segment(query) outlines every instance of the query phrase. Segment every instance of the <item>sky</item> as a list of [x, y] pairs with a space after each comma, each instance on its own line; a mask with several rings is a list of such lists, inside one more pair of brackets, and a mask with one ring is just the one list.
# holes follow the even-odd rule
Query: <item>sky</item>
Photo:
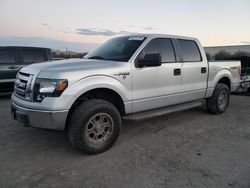
[[198, 38], [204, 46], [208, 46], [250, 44], [250, 0], [122, 0], [65, 0], [0, 0], [0, 45], [18, 45], [41, 46], [62, 50], [66, 49], [73, 51], [89, 51], [111, 38], [130, 33], [158, 33], [190, 36]]

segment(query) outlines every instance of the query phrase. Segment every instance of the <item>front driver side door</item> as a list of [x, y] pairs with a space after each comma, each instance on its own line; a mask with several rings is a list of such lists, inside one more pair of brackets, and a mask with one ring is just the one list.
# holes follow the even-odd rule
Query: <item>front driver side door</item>
[[180, 98], [178, 93], [180, 92], [181, 76], [179, 73], [181, 72], [181, 63], [176, 62], [176, 55], [173, 44], [172, 40], [168, 38], [155, 38], [148, 42], [148, 43], [140, 53], [137, 59], [146, 54], [160, 54], [161, 56], [162, 62], [161, 66], [141, 67], [136, 66], [136, 59], [134, 67], [132, 64], [132, 80], [133, 102], [133, 112], [145, 111], [146, 110], [158, 108], [179, 103], [180, 102]]

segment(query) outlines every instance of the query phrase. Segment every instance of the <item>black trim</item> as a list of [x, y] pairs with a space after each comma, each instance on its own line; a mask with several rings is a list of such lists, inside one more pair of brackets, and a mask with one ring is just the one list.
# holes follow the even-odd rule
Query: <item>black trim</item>
[[181, 69], [180, 68], [176, 68], [175, 70], [174, 68], [174, 76], [178, 76], [181, 75]]
[[176, 38], [172, 38], [173, 44], [174, 44], [174, 48], [176, 55], [176, 60], [178, 61], [175, 61], [179, 63], [182, 62], [182, 58], [183, 60], [180, 48], [178, 44], [178, 42]]

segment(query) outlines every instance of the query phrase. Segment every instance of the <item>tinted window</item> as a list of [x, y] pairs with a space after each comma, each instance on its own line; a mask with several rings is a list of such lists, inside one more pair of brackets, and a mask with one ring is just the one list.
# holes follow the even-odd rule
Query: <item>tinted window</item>
[[41, 50], [24, 49], [23, 49], [22, 51], [22, 55], [24, 63], [34, 63], [46, 61], [45, 53]]
[[199, 49], [195, 41], [187, 40], [183, 40], [179, 39], [178, 41], [180, 46], [183, 58], [183, 61], [186, 62], [190, 62], [201, 61], [201, 57]]
[[173, 62], [175, 62], [175, 54], [174, 49], [172, 43], [170, 39], [165, 39], [157, 38], [159, 39], [154, 39], [150, 41], [141, 53], [140, 55], [151, 54], [159, 54], [161, 55], [162, 63]]
[[14, 50], [13, 50], [4, 49], [0, 50], [0, 63], [15, 63], [15, 54]]
[[145, 39], [145, 37], [137, 36], [133, 36], [129, 37], [120, 37], [112, 39], [105, 43], [101, 46], [84, 57], [87, 59], [99, 59], [115, 61], [123, 61], [127, 62], [138, 48], [142, 43]]

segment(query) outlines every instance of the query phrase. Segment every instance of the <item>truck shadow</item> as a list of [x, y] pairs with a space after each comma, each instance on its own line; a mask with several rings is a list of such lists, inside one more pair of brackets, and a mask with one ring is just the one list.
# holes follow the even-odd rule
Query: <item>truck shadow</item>
[[[54, 154], [70, 156], [88, 156], [88, 155], [77, 150], [73, 149], [67, 138], [65, 131], [56, 131], [33, 128], [28, 128], [24, 127], [17, 122], [12, 120], [9, 113], [8, 109], [4, 109], [1, 111], [1, 115], [4, 118], [2, 122], [6, 122], [2, 125], [3, 130], [0, 135], [0, 139], [4, 146], [6, 146], [5, 149], [11, 153], [18, 151], [30, 156], [34, 156], [38, 153], [48, 154], [51, 152]], [[139, 121], [135, 121], [123, 120], [123, 128], [120, 137], [115, 145], [125, 144], [128, 140], [135, 138], [156, 133], [162, 130], [173, 126], [178, 127], [185, 123], [193, 121], [199, 116], [207, 116], [207, 112], [205, 106], [203, 106], [189, 110], [174, 113], [145, 120]], [[6, 106], [8, 106], [10, 95], [5, 95], [0, 97], [0, 101], [2, 98]], [[113, 148], [116, 150], [116, 147]]]
[[155, 117], [150, 119], [139, 121], [135, 121], [127, 120], [123, 122], [123, 128], [121, 136], [122, 137], [121, 142], [125, 142], [130, 139], [138, 136], [157, 133], [158, 132], [169, 127], [177, 127], [182, 126], [183, 123], [187, 123], [193, 121], [198, 117], [196, 116], [206, 116], [209, 114], [208, 113], [205, 106], [203, 104], [203, 106], [196, 108], [179, 112], [177, 112], [161, 116]]

